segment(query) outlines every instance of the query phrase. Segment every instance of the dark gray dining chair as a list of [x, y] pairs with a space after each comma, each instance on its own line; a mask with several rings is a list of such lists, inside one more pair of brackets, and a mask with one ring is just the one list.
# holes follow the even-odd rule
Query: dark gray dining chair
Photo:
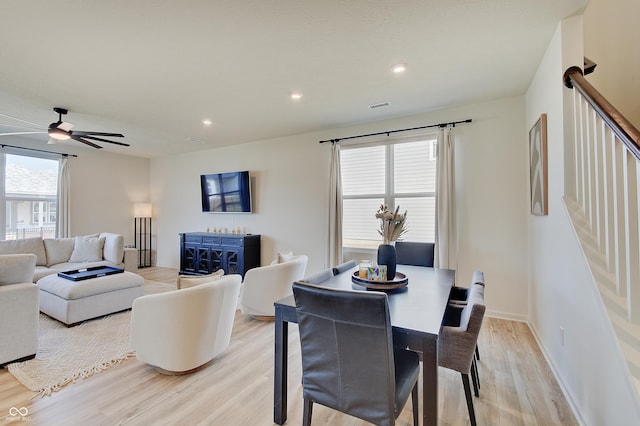
[[357, 265], [357, 264], [355, 260], [351, 260], [346, 262], [345, 262], [332, 268], [334, 276], [344, 272], [353, 268]]
[[433, 267], [434, 263], [434, 253], [435, 243], [417, 242], [398, 241], [395, 243], [396, 255], [396, 260], [397, 264], [418, 266]]
[[[476, 284], [470, 288], [467, 303], [463, 308], [449, 305], [448, 310], [457, 310], [460, 314], [459, 318], [446, 318], [439, 336], [438, 347], [438, 360], [439, 366], [460, 372], [462, 379], [471, 425], [475, 426], [476, 422], [469, 380], [469, 373], [474, 377], [474, 358], [479, 334], [486, 308], [484, 302], [484, 286]], [[476, 396], [478, 396], [478, 389], [474, 385]]]
[[485, 285], [485, 279], [483, 271], [475, 271], [472, 277], [469, 288], [454, 286], [451, 288], [449, 296], [449, 302], [464, 305], [467, 303], [468, 293], [470, 289], [474, 284]]
[[332, 268], [327, 268], [316, 273], [308, 276], [299, 281], [301, 281], [312, 284], [319, 284], [333, 277], [334, 276]]
[[[466, 305], [470, 289], [476, 284], [480, 285], [484, 287], [485, 285], [485, 279], [483, 271], [474, 271], [471, 281], [471, 284], [469, 288], [454, 286], [451, 288], [449, 296], [449, 303], [462, 306]], [[478, 347], [476, 347], [475, 354], [476, 360], [480, 360], [480, 355]], [[477, 369], [476, 371], [476, 377], [477, 375]], [[479, 385], [479, 379], [478, 381], [478, 387]]]
[[411, 393], [414, 425], [418, 426], [418, 392], [419, 358], [416, 353], [394, 348], [387, 294], [374, 291], [352, 291], [324, 288], [301, 282], [294, 282], [293, 289], [296, 306], [301, 347], [303, 392], [304, 403], [303, 416], [303, 425], [310, 425], [313, 404], [317, 403], [378, 425], [393, 425]]

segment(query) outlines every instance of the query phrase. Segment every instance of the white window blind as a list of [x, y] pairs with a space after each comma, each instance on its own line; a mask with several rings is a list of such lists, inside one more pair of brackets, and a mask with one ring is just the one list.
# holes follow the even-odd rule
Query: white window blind
[[376, 248], [382, 241], [382, 237], [378, 234], [379, 222], [374, 216], [379, 206], [384, 203], [394, 210], [398, 204], [402, 212], [407, 211], [407, 231], [402, 240], [411, 241], [433, 242], [435, 229], [435, 181], [436, 177], [435, 144], [435, 137], [426, 137], [420, 141], [361, 147], [356, 145], [343, 147], [341, 151], [341, 165], [343, 196], [343, 245], [348, 248]]

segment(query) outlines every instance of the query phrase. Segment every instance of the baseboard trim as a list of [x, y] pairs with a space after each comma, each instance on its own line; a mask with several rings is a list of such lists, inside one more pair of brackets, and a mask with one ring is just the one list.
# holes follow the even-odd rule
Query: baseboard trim
[[531, 322], [525, 321], [531, 331], [534, 338], [553, 374], [576, 419], [580, 425], [587, 425], [587, 423], [582, 416], [578, 406], [575, 402], [568, 388], [562, 378], [555, 364], [552, 360], [543, 344], [535, 327]]
[[490, 310], [486, 310], [485, 316], [494, 318], [514, 321], [528, 323], [528, 318], [524, 315], [509, 313], [498, 311]]

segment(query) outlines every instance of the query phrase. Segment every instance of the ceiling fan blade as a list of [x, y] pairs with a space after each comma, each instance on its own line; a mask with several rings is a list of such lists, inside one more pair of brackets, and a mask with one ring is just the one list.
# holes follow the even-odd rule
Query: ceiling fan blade
[[45, 130], [40, 126], [35, 127], [31, 126], [19, 125], [14, 124], [0, 123], [0, 128], [3, 127], [8, 127], [24, 129], [35, 130]]
[[27, 124], [34, 126], [37, 128], [41, 128], [42, 127], [38, 124], [33, 123], [22, 119], [1, 113], [0, 112], [0, 116], [14, 120]]
[[124, 135], [123, 134], [115, 133], [97, 132], [85, 131], [74, 131], [72, 132], [74, 135], [81, 136], [98, 136], [119, 137], [124, 137]]
[[69, 131], [74, 127], [74, 125], [70, 123], [66, 122], [61, 122], [57, 127], [57, 128], [68, 132]]
[[86, 140], [81, 137], [75, 135], [71, 135], [71, 139], [75, 140], [82, 143], [86, 144], [93, 147], [97, 149], [102, 149], [102, 147], [98, 145], [93, 143]]
[[92, 136], [90, 136], [86, 135], [88, 136], [83, 136], [84, 139], [89, 139], [98, 141], [103, 142], [119, 145], [124, 146], [130, 146], [130, 145], [125, 143], [113, 141], [106, 140], [106, 139], [99, 138]]
[[19, 135], [36, 134], [45, 134], [48, 132], [44, 131], [34, 131], [32, 132], [14, 132], [4, 133], [0, 133], [0, 136], [15, 136]]

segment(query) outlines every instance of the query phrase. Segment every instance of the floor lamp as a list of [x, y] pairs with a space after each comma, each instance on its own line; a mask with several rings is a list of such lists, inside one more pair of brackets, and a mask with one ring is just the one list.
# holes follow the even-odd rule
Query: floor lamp
[[151, 267], [151, 243], [152, 203], [134, 203], [134, 234], [135, 246], [138, 250], [138, 268]]

